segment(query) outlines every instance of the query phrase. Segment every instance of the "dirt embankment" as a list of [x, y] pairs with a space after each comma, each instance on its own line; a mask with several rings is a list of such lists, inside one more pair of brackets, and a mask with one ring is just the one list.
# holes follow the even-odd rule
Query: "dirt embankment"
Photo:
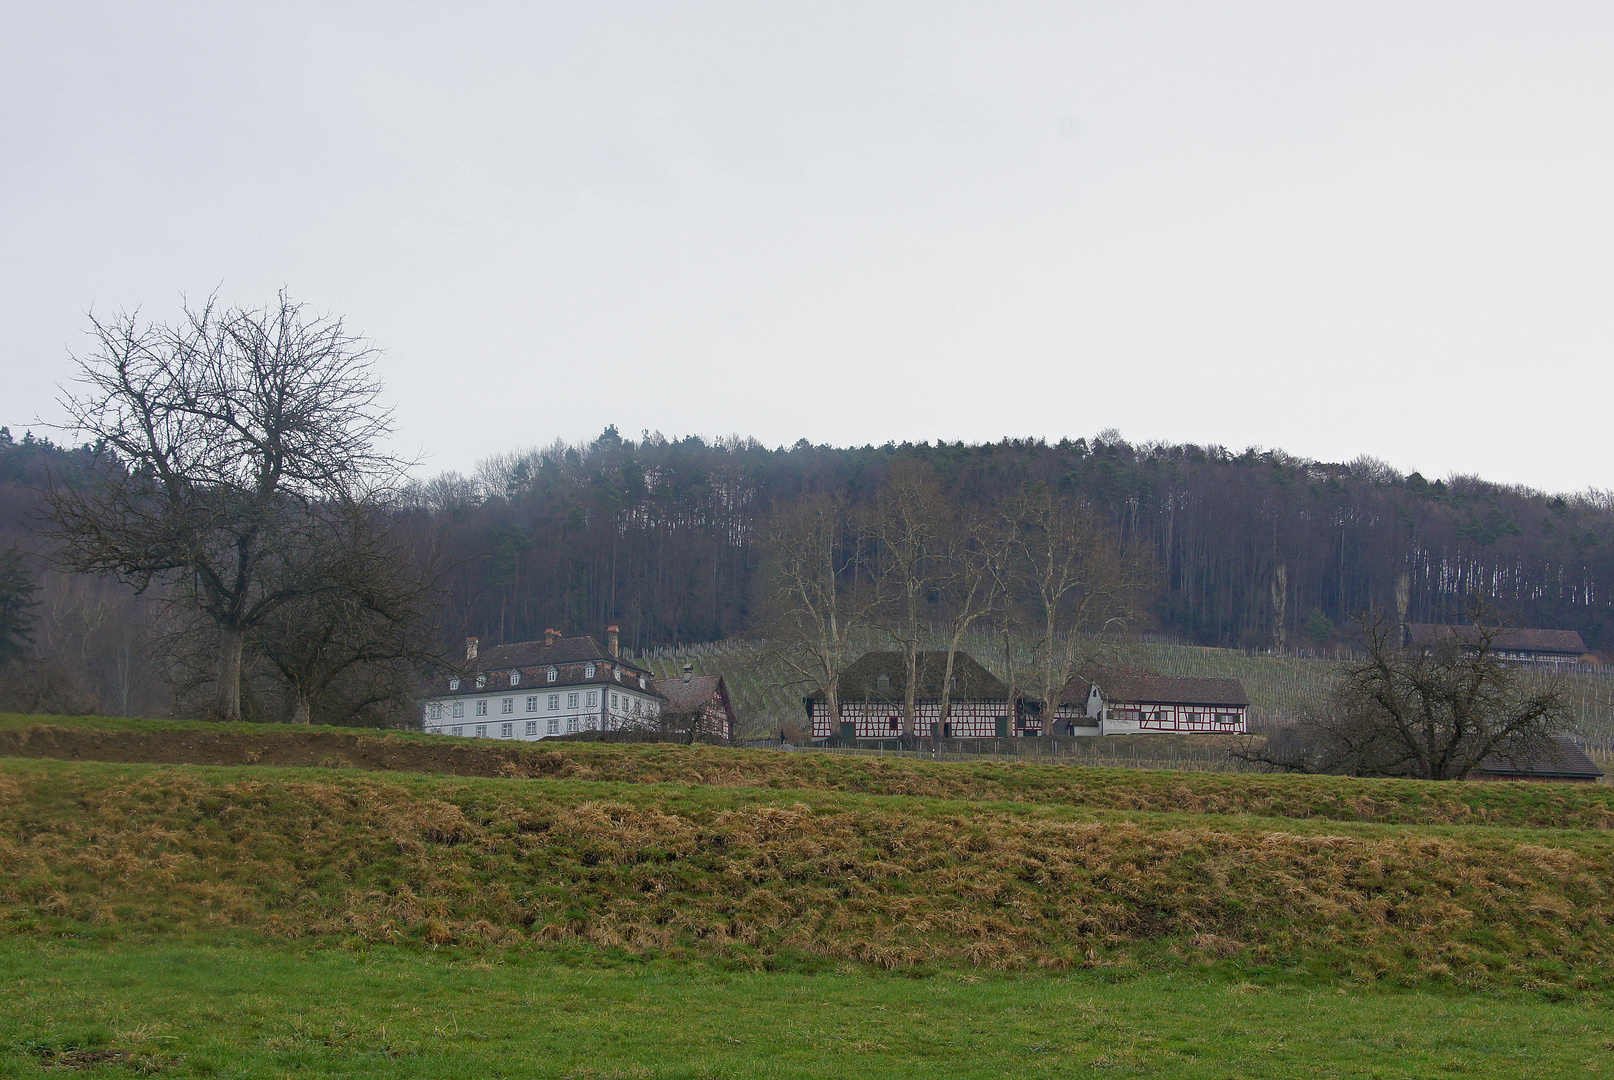
[[567, 776], [578, 771], [575, 763], [565, 754], [534, 750], [526, 746], [479, 741], [460, 744], [429, 743], [380, 735], [314, 728], [292, 732], [182, 731], [105, 731], [41, 725], [21, 730], [0, 731], [0, 756], [131, 763], [337, 767], [489, 777]]

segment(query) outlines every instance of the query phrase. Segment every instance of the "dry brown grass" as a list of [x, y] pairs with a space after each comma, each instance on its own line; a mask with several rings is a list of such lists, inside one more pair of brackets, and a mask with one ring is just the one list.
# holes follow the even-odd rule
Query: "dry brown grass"
[[737, 803], [709, 790], [700, 806], [602, 801], [588, 786], [464, 781], [408, 784], [347, 774], [324, 781], [268, 773], [251, 779], [168, 769], [136, 770], [57, 765], [20, 767], [0, 785], [0, 903], [11, 931], [210, 934], [229, 927], [278, 936], [503, 948], [541, 944], [718, 957], [764, 966], [807, 955], [893, 968], [932, 964], [1051, 969], [1161, 963], [1314, 964], [1335, 973], [1492, 983], [1605, 986], [1613, 909], [1608, 852], [1600, 844], [1557, 847], [1488, 829], [1441, 837], [1416, 829], [1322, 836], [1252, 828], [1076, 822], [991, 809], [909, 803], [848, 810]]
[[513, 778], [579, 779], [642, 784], [664, 783], [806, 791], [839, 791], [977, 801], [1004, 801], [1125, 810], [1415, 824], [1449, 823], [1564, 828], [1614, 829], [1614, 787], [1599, 785], [1422, 782], [1113, 769], [1018, 763], [951, 763], [661, 744], [611, 745], [582, 743], [538, 744], [412, 735], [369, 734], [337, 729], [247, 725], [228, 727], [146, 724], [142, 730], [102, 730], [93, 718], [66, 724], [0, 727], [0, 756], [181, 764], [352, 767], [370, 770]]

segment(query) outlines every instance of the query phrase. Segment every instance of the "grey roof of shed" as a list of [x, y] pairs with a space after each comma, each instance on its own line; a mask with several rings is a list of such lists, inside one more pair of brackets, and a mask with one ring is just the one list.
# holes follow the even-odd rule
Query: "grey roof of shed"
[[[905, 698], [906, 664], [904, 654], [896, 651], [870, 651], [845, 669], [839, 682], [839, 699], [846, 702], [863, 700], [900, 702]], [[1008, 687], [970, 655], [961, 651], [953, 654], [954, 664], [953, 672], [959, 688], [948, 695], [954, 700], [1008, 700]], [[940, 700], [946, 671], [947, 650], [920, 651], [917, 657], [916, 700]], [[821, 687], [809, 695], [809, 699], [823, 699], [825, 695]], [[882, 675], [888, 680], [883, 687], [879, 681]]]
[[[1582, 656], [1587, 650], [1579, 633], [1573, 630], [1504, 628], [1498, 631], [1492, 641], [1492, 649], [1502, 651], [1546, 652]], [[1462, 642], [1471, 643], [1476, 640], [1478, 631], [1471, 625], [1408, 623], [1406, 627], [1406, 637], [1410, 644], [1422, 646], [1432, 644], [1446, 637], [1455, 636]]]
[[1486, 757], [1477, 771], [1484, 776], [1553, 779], [1597, 779], [1605, 774], [1589, 757], [1580, 743], [1567, 735], [1554, 735], [1552, 748], [1513, 761], [1505, 751]]
[[[1250, 701], [1239, 679], [1233, 678], [1219, 678], [1184, 676], [1167, 676], [1150, 673], [1119, 672], [1100, 675], [1093, 680], [1107, 702], [1173, 705], [1198, 705], [1232, 707], [1249, 707]], [[1086, 680], [1075, 680], [1067, 688], [1065, 700], [1071, 703], [1085, 703], [1087, 696], [1086, 689], [1079, 689], [1080, 698], [1072, 697], [1072, 688], [1089, 686]]]

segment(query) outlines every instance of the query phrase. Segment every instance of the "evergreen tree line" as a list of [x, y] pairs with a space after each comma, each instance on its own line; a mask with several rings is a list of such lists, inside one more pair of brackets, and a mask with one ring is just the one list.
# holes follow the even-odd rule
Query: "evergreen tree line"
[[412, 495], [419, 528], [430, 528], [447, 562], [445, 632], [497, 642], [534, 639], [548, 628], [579, 634], [619, 622], [628, 647], [708, 640], [761, 632], [759, 527], [776, 510], [809, 495], [838, 494], [851, 506], [872, 505], [893, 469], [916, 462], [934, 473], [956, 504], [988, 510], [1031, 482], [1092, 506], [1134, 551], [1147, 551], [1158, 566], [1157, 586], [1141, 626], [1200, 644], [1253, 648], [1311, 648], [1326, 644], [1359, 612], [1382, 611], [1413, 621], [1456, 620], [1478, 598], [1524, 625], [1579, 630], [1593, 649], [1614, 650], [1614, 496], [1598, 491], [1563, 497], [1463, 476], [1431, 481], [1364, 456], [1346, 464], [1318, 463], [1270, 450], [1130, 443], [1110, 432], [1091, 440], [1010, 440], [989, 444], [910, 444], [840, 448], [807, 444], [772, 450], [750, 439], [625, 438], [610, 428], [592, 443], [505, 454], [483, 462], [472, 477], [447, 473], [419, 485]]

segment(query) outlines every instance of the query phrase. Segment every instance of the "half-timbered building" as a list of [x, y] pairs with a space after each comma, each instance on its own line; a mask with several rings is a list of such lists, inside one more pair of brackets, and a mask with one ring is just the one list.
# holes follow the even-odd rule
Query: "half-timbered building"
[[[915, 734], [924, 737], [961, 738], [1005, 737], [1038, 733], [1035, 717], [1010, 698], [1008, 687], [967, 653], [954, 653], [946, 719], [942, 715], [944, 682], [947, 678], [947, 651], [923, 651], [918, 654]], [[903, 652], [875, 651], [864, 654], [844, 671], [839, 682], [840, 717], [831, 716], [826, 695], [820, 690], [804, 699], [814, 738], [894, 739], [902, 736], [907, 664]]]
[[1170, 676], [1143, 673], [1112, 673], [1091, 680], [1076, 679], [1067, 684], [1052, 721], [1052, 733], [1066, 735], [1096, 735], [1150, 732], [1200, 733], [1242, 733], [1247, 731], [1249, 699], [1238, 679]]
[[[1491, 640], [1489, 648], [1497, 658], [1510, 663], [1562, 667], [1581, 662], [1587, 657], [1587, 650], [1579, 633], [1571, 630], [1537, 629], [1500, 629]], [[1465, 646], [1477, 649], [1479, 631], [1474, 626], [1460, 625], [1409, 623], [1404, 626], [1404, 644], [1417, 648], [1427, 648], [1454, 637]]]
[[617, 627], [608, 627], [604, 649], [590, 636], [564, 637], [557, 631], [546, 631], [545, 640], [502, 645], [480, 653], [477, 638], [469, 638], [461, 673], [434, 680], [423, 696], [423, 727], [427, 732], [449, 735], [534, 741], [563, 734], [653, 726], [666, 700], [655, 688], [651, 672], [619, 657]]

